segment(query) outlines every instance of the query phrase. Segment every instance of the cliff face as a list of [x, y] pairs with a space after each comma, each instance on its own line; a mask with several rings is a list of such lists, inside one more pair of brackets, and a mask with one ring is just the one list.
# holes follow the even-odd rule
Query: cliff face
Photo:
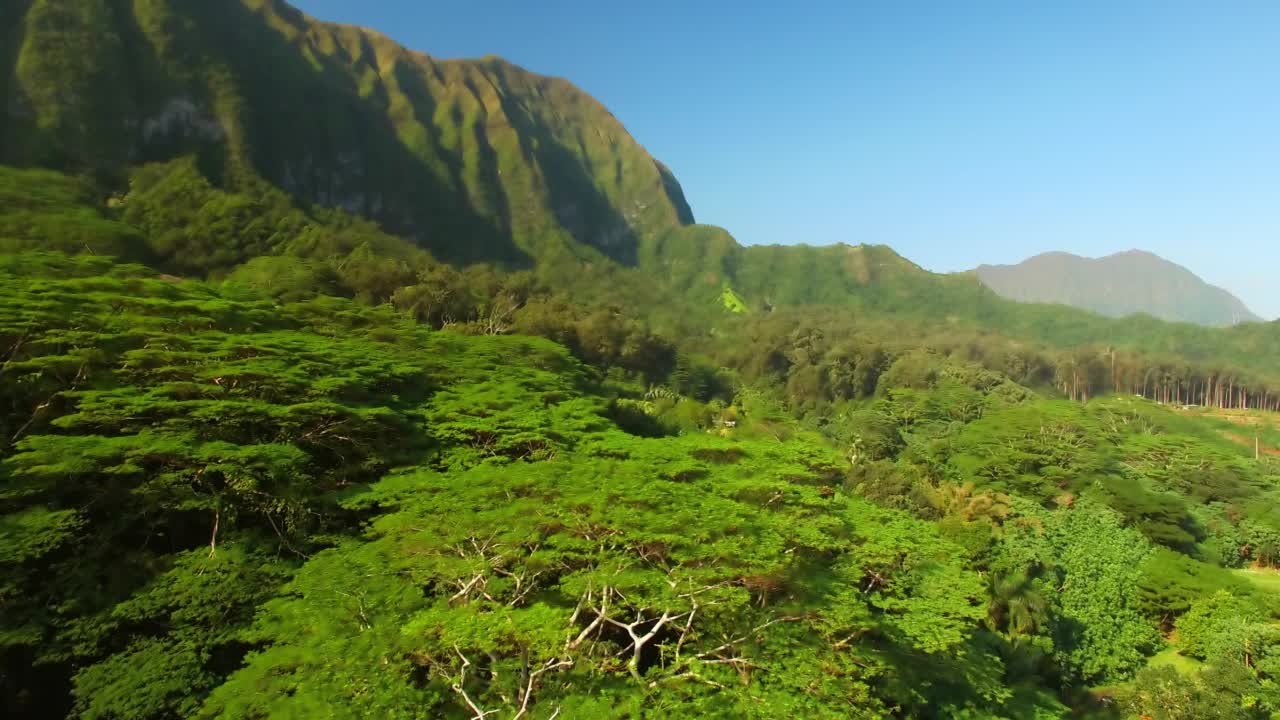
[[119, 182], [133, 165], [194, 153], [210, 178], [232, 187], [262, 178], [303, 200], [367, 216], [453, 261], [490, 260], [519, 266], [554, 248], [585, 244], [625, 264], [634, 264], [640, 238], [693, 222], [678, 181], [637, 143], [604, 106], [565, 80], [536, 75], [496, 58], [442, 61], [404, 48], [372, 30], [319, 22], [276, 0], [29, 0], [0, 7], [0, 90], [5, 98], [0, 120], [0, 162], [91, 173]]

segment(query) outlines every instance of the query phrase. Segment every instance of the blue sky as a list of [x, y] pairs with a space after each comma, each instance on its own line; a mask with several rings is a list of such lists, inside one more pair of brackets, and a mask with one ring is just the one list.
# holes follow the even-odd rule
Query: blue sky
[[985, 263], [1011, 263], [1045, 250], [1062, 250], [1093, 256], [1134, 248], [1154, 251], [1231, 290], [1268, 319], [1280, 315], [1280, 1], [1230, 1], [916, 2], [592, 2], [585, 0], [426, 2], [419, 0], [298, 0], [295, 5], [318, 18], [372, 26], [408, 46], [441, 58], [498, 54], [531, 70], [568, 78], [605, 103], [637, 139], [676, 173], [699, 221], [727, 227], [742, 243], [883, 243], [933, 271], [957, 271]]

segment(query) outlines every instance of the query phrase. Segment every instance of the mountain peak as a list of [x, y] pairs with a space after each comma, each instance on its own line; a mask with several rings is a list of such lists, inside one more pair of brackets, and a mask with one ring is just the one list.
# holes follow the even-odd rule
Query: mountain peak
[[1146, 250], [1132, 249], [1097, 258], [1090, 258], [1059, 251], [1042, 253], [1015, 265], [983, 265], [974, 270], [982, 282], [1003, 297], [1023, 302], [1042, 302], [1070, 305], [1113, 317], [1146, 314], [1165, 320], [1220, 326], [1261, 320], [1237, 298], [1225, 290], [1209, 284], [1184, 267]]

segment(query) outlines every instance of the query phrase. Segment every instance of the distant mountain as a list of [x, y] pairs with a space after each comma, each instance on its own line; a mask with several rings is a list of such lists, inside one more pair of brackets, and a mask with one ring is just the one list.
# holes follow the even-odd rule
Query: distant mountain
[[1143, 313], [1165, 320], [1188, 322], [1209, 326], [1224, 326], [1261, 320], [1238, 299], [1227, 291], [1207, 283], [1185, 268], [1148, 252], [1133, 250], [1095, 259], [1059, 252], [1041, 254], [1015, 265], [981, 265], [975, 272], [982, 282], [1000, 295], [1016, 301], [1065, 304], [1116, 318]]

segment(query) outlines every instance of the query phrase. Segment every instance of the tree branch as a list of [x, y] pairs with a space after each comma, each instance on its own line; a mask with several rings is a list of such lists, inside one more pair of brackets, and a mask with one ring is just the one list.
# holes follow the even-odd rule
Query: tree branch
[[699, 607], [695, 600], [692, 608], [688, 615], [687, 620], [675, 647], [675, 662], [679, 664], [681, 649], [690, 631], [694, 617]]
[[[594, 609], [596, 617], [588, 626], [581, 631], [577, 637], [568, 643], [566, 649], [572, 650], [580, 646], [592, 632], [598, 628], [607, 618], [609, 599], [611, 591], [607, 585], [602, 592], [602, 603], [600, 609]], [[590, 598], [590, 591], [587, 596], [588, 602]], [[573, 618], [577, 617], [576, 610]]]
[[495, 710], [484, 711], [471, 699], [463, 687], [466, 681], [466, 671], [471, 665], [470, 660], [454, 645], [455, 652], [463, 662], [458, 681], [452, 684], [451, 689], [462, 698], [467, 705], [475, 714], [472, 720], [482, 720], [489, 715], [498, 712]]
[[[559, 660], [553, 657], [545, 663], [542, 668], [534, 671], [529, 675], [523, 695], [521, 705], [518, 711], [512, 720], [519, 720], [526, 714], [534, 683], [538, 676], [550, 671], [574, 665], [574, 660]], [[557, 715], [559, 710], [557, 707]]]
[[729, 641], [709, 651], [707, 651], [696, 656], [697, 659], [704, 659], [747, 640], [752, 635], [773, 625], [784, 622], [792, 622], [804, 619], [804, 616], [784, 616], [764, 623], [753, 628], [747, 633], [735, 639]]
[[484, 578], [483, 572], [479, 573], [468, 582], [456, 593], [448, 599], [448, 603], [452, 605], [457, 600], [467, 595], [476, 584]]
[[216, 541], [219, 528], [220, 512], [215, 509], [214, 516], [214, 520], [210, 542], [210, 550], [209, 557], [212, 558], [216, 555]]

